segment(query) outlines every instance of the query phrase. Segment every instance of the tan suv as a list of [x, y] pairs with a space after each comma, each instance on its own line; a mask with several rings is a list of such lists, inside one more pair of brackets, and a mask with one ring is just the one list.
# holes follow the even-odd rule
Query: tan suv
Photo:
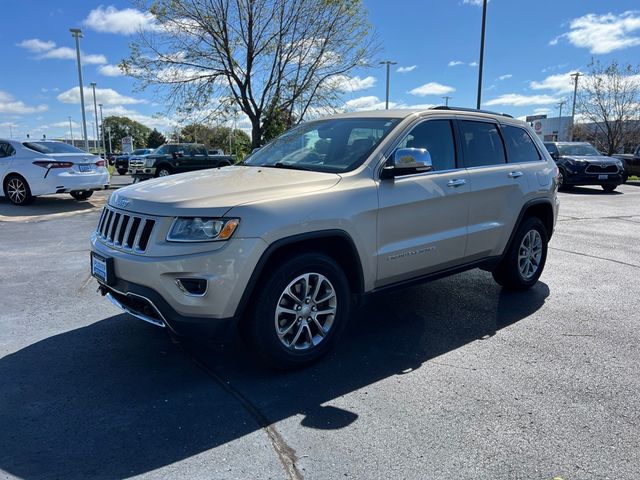
[[115, 191], [104, 210], [92, 239], [91, 268], [103, 294], [125, 311], [141, 319], [169, 329], [177, 335], [212, 337], [224, 342], [238, 330], [257, 353], [276, 367], [287, 368], [305, 365], [319, 358], [335, 344], [349, 319], [354, 300], [361, 296], [436, 278], [477, 267], [492, 271], [495, 280], [506, 288], [523, 289], [532, 286], [542, 273], [557, 214], [557, 168], [546, 150], [527, 125], [508, 116], [478, 111], [438, 107], [427, 110], [392, 110], [344, 114], [299, 125], [257, 151], [240, 165], [187, 173], [137, 184]]

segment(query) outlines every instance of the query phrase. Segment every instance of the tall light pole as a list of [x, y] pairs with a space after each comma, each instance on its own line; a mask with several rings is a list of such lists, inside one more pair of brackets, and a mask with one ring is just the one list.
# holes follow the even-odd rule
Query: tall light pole
[[111, 155], [112, 151], [111, 132], [111, 127], [109, 126], [107, 126], [108, 139], [109, 143], [109, 152]]
[[75, 39], [76, 46], [77, 60], [79, 81], [80, 95], [83, 126], [83, 136], [85, 145], [85, 149], [88, 153], [89, 147], [86, 120], [84, 97], [82, 72], [79, 39], [82, 38], [82, 33], [80, 29], [76, 28], [72, 28], [70, 31]]
[[100, 110], [100, 126], [101, 124], [100, 130], [102, 145], [102, 149], [106, 158], [106, 150], [105, 139], [104, 130], [103, 109], [103, 104], [99, 104]]
[[477, 98], [477, 108], [479, 111], [481, 104], [481, 99], [482, 81], [483, 73], [484, 51], [485, 38], [486, 22], [487, 0], [483, 0], [483, 11], [482, 16], [481, 37], [480, 54], [479, 63], [478, 83]]
[[99, 135], [98, 132], [98, 116], [97, 112], [96, 95], [95, 88], [97, 84], [95, 82], [91, 82], [90, 85], [92, 87], [93, 93], [94, 112], [95, 116], [95, 138], [94, 147], [95, 145], [99, 151], [98, 142]]
[[453, 97], [449, 96], [442, 96], [444, 97], [440, 97], [443, 98], [445, 101], [445, 106], [448, 106], [449, 100]]
[[72, 119], [70, 115], [69, 118], [68, 116], [70, 130], [71, 144], [74, 145], [73, 133], [72, 126]]
[[574, 130], [575, 113], [577, 93], [578, 83], [578, 78], [583, 75], [579, 72], [577, 72], [570, 75], [574, 80], [574, 88], [572, 108], [571, 121], [571, 125], [572, 129], [571, 134], [571, 141], [573, 141], [574, 134]]
[[557, 104], [558, 108], [559, 107], [558, 128], [558, 132], [557, 141], [562, 141], [561, 138], [561, 133], [562, 119], [561, 121], [562, 115], [562, 111], [563, 105], [567, 103], [564, 99]]
[[389, 105], [389, 101], [390, 79], [390, 66], [393, 65], [397, 64], [397, 62], [395, 62], [387, 60], [388, 61], [382, 61], [378, 63], [387, 65], [386, 66], [386, 92], [385, 109], [387, 109], [388, 111]]

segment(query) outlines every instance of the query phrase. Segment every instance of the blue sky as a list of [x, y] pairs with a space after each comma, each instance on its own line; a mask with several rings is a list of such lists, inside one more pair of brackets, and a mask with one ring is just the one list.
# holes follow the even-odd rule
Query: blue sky
[[[115, 65], [127, 55], [135, 30], [150, 19], [129, 1], [58, 0], [54, 2], [27, 0], [2, 0], [3, 28], [0, 32], [0, 50], [4, 65], [0, 81], [0, 137], [8, 136], [11, 128], [14, 136], [46, 134], [49, 138], [69, 135], [68, 116], [72, 116], [74, 136], [79, 137], [80, 110], [74, 46], [69, 27], [83, 28], [84, 83], [97, 82], [99, 101], [105, 104], [104, 114], [123, 114], [164, 131], [171, 128], [173, 117], [167, 115], [161, 98], [154, 98], [151, 92], [138, 91], [131, 79], [119, 75]], [[576, 70], [584, 70], [592, 58], [607, 62], [613, 59], [631, 63], [640, 61], [640, 5], [637, 0], [535, 0], [490, 0], [488, 9], [483, 98], [483, 107], [520, 116], [537, 113], [557, 114], [557, 101], [571, 98], [571, 85], [568, 74]], [[391, 105], [406, 106], [441, 104], [443, 95], [451, 95], [451, 105], [475, 107], [481, 9], [477, 0], [364, 0], [372, 24], [384, 49], [380, 57], [398, 62], [391, 71]], [[353, 79], [344, 86], [344, 109], [384, 108], [385, 70], [381, 67], [353, 73]], [[92, 109], [87, 119], [89, 131], [93, 120]]]

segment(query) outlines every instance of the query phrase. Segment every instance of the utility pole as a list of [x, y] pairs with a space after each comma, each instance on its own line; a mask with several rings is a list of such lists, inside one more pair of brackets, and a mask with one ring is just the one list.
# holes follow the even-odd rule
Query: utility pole
[[397, 64], [397, 62], [387, 60], [385, 61], [378, 62], [381, 64], [385, 64], [386, 66], [386, 92], [385, 109], [387, 109], [388, 111], [389, 105], [389, 101], [390, 79], [390, 66], [393, 65]]
[[82, 72], [79, 39], [82, 38], [82, 34], [81, 30], [73, 27], [70, 31], [75, 39], [76, 47], [77, 60], [79, 81], [80, 95], [82, 116], [83, 136], [85, 145], [85, 149], [88, 153], [89, 149], [86, 120], [84, 97]]
[[99, 104], [100, 112], [100, 130], [102, 146], [102, 149], [106, 158], [106, 150], [105, 139], [104, 130], [103, 109], [103, 104]]
[[92, 87], [93, 93], [94, 112], [95, 116], [95, 139], [94, 144], [95, 145], [99, 153], [98, 140], [99, 137], [98, 132], [98, 117], [97, 110], [96, 97], [95, 88], [97, 84], [95, 82], [91, 82], [90, 85]]
[[562, 111], [563, 105], [567, 103], [565, 102], [567, 101], [563, 100], [556, 105], [559, 107], [558, 128], [557, 142], [558, 141], [562, 141], [561, 138], [561, 133], [562, 119], [561, 121], [562, 115]]
[[69, 118], [68, 116], [70, 130], [71, 144], [74, 145], [73, 133], [72, 126], [72, 119], [70, 115]]
[[574, 134], [575, 116], [576, 100], [577, 96], [578, 80], [580, 76], [582, 76], [581, 72], [577, 72], [570, 75], [574, 80], [574, 90], [572, 107], [571, 122], [571, 129], [572, 127], [571, 136], [571, 141], [573, 141]]
[[482, 16], [481, 37], [480, 54], [479, 63], [478, 82], [477, 97], [477, 109], [479, 110], [481, 105], [482, 83], [483, 71], [484, 53], [486, 22], [487, 0], [483, 0], [483, 11]]
[[9, 124], [10, 136], [11, 140], [13, 136], [12, 131], [12, 124]]
[[444, 96], [440, 98], [446, 99], [445, 100], [445, 106], [448, 106], [449, 100], [453, 97], [449, 96]]
[[112, 153], [112, 149], [111, 132], [111, 128], [109, 125], [107, 128], [108, 135], [109, 147], [109, 152], [110, 154]]

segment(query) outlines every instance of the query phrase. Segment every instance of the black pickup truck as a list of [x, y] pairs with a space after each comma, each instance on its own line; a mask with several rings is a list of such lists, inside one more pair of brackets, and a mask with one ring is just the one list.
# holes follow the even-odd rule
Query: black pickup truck
[[143, 158], [131, 159], [129, 163], [129, 172], [135, 180], [140, 180], [196, 170], [212, 168], [231, 165], [234, 161], [232, 156], [224, 155], [209, 155], [204, 145], [192, 143], [172, 143], [162, 145], [152, 154], [148, 155]]
[[617, 158], [623, 161], [625, 165], [625, 182], [627, 176], [636, 176], [640, 177], [640, 145], [635, 150], [633, 154], [614, 154], [613, 157]]

